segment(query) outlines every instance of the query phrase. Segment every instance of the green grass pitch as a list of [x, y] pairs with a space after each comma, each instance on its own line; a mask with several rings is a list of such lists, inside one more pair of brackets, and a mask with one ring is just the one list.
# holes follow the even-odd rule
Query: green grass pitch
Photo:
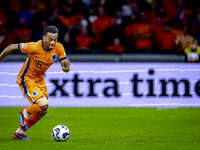
[[[50, 107], [47, 114], [35, 125], [29, 129], [26, 133], [30, 140], [17, 140], [12, 137], [13, 132], [19, 127], [19, 107], [0, 107], [0, 150], [64, 150], [62, 149], [71, 150], [132, 150], [137, 149], [141, 150], [143, 149], [164, 150], [162, 149], [171, 150], [175, 149], [178, 150], [191, 150], [200, 149], [200, 108], [174, 108], [170, 109], [160, 108], [124, 108], [126, 107], [118, 108], [104, 108], [99, 107], [95, 108], [78, 108], [74, 107], [58, 108]], [[65, 142], [57, 142], [53, 140], [51, 133], [54, 126], [60, 124], [64, 124], [70, 129], [70, 138]]]

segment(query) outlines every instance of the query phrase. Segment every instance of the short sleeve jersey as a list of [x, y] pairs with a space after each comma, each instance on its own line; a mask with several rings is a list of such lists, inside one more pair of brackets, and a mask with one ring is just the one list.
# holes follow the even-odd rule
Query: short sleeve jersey
[[52, 50], [48, 51], [44, 48], [42, 39], [37, 42], [21, 43], [18, 44], [18, 48], [21, 52], [22, 53], [26, 53], [28, 57], [19, 73], [17, 77], [17, 83], [20, 84], [24, 84], [24, 78], [27, 77], [28, 77], [34, 80], [35, 81], [39, 81], [44, 78], [43, 77], [44, 72], [58, 59], [61, 61], [65, 59], [67, 59], [66, 54], [64, 48], [61, 44], [57, 42]]

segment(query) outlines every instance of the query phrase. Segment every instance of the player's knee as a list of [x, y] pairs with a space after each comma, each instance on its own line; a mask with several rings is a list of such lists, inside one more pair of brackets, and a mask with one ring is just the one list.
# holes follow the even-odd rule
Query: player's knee
[[48, 102], [47, 98], [43, 95], [43, 96], [36, 100], [36, 104], [43, 110], [47, 109], [48, 107]]
[[40, 112], [38, 112], [38, 116], [39, 114], [42, 118], [47, 112], [48, 104], [48, 102], [47, 98], [43, 95], [43, 96], [36, 100], [36, 104], [43, 110]]

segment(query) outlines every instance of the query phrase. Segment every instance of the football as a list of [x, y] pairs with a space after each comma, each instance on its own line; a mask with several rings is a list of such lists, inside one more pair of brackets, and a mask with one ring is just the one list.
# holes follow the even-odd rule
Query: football
[[54, 140], [57, 141], [65, 141], [69, 138], [70, 132], [68, 128], [64, 125], [58, 125], [54, 127], [52, 131], [52, 135]]

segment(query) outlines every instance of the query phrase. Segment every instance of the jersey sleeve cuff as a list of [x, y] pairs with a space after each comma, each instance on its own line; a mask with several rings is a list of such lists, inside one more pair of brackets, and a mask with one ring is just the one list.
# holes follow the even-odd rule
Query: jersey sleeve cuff
[[18, 44], [18, 49], [20, 52], [21, 53], [20, 45], [21, 43]]
[[64, 57], [60, 59], [58, 60], [61, 61], [67, 59], [67, 57]]

